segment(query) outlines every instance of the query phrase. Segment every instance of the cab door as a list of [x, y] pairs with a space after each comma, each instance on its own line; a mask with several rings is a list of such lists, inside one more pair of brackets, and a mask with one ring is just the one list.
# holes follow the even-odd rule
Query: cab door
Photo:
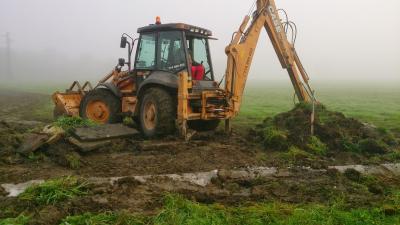
[[175, 74], [187, 68], [186, 52], [183, 40], [183, 32], [179, 31], [166, 31], [162, 32], [159, 32], [158, 40], [157, 63], [157, 69], [163, 71]]
[[137, 49], [134, 70], [136, 80], [137, 90], [143, 81], [150, 75], [152, 71], [156, 70], [156, 65], [157, 37], [157, 33], [145, 33], [140, 35], [139, 42]]

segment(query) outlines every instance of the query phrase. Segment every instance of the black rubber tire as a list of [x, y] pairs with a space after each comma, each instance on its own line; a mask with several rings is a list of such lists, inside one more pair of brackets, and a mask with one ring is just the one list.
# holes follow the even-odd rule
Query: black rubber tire
[[91, 91], [86, 94], [81, 101], [79, 113], [81, 118], [86, 119], [88, 119], [88, 116], [86, 114], [86, 108], [91, 101], [101, 101], [106, 104], [109, 110], [110, 114], [108, 119], [106, 123], [111, 124], [117, 123], [121, 123], [122, 121], [121, 111], [122, 111], [121, 101], [120, 98], [116, 97], [112, 92], [106, 89], [102, 88], [98, 88]]
[[217, 129], [220, 123], [220, 120], [195, 120], [191, 121], [188, 121], [188, 127], [191, 129], [202, 132], [203, 131], [212, 131]]
[[[162, 88], [150, 88], [146, 90], [140, 101], [140, 113], [139, 118], [141, 130], [144, 136], [148, 138], [152, 138], [157, 137], [173, 134], [176, 130], [175, 122], [176, 118], [176, 112], [177, 108], [176, 101], [170, 93], [166, 90]], [[153, 103], [155, 107], [155, 127], [152, 129], [148, 129], [145, 125], [145, 115], [144, 111], [145, 105], [149, 102]]]

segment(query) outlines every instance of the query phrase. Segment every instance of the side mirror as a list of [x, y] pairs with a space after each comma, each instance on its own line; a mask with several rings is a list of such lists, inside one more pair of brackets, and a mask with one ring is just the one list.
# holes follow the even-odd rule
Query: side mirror
[[126, 63], [124, 58], [120, 58], [118, 61], [118, 65], [122, 67], [125, 66]]
[[127, 42], [128, 44], [127, 37], [123, 37], [125, 36], [121, 37], [120, 49], [121, 48], [126, 48]]

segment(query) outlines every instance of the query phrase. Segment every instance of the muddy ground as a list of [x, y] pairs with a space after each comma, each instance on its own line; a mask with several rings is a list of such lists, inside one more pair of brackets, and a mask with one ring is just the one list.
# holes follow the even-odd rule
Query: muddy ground
[[[282, 172], [277, 175], [262, 179], [250, 180], [218, 177], [205, 187], [182, 182], [177, 182], [167, 178], [163, 179], [155, 178], [144, 184], [132, 178], [121, 179], [113, 185], [108, 183], [91, 184], [90, 195], [51, 206], [35, 206], [22, 201], [14, 197], [4, 197], [8, 194], [0, 189], [0, 212], [0, 218], [13, 217], [22, 212], [33, 212], [37, 224], [55, 224], [67, 215], [77, 214], [89, 211], [96, 212], [125, 210], [138, 213], [155, 214], [162, 204], [162, 196], [167, 192], [176, 192], [198, 201], [206, 203], [220, 203], [230, 205], [237, 205], [247, 202], [276, 200], [293, 203], [328, 203], [343, 197], [350, 207], [382, 204], [387, 190], [400, 187], [400, 178], [392, 174], [376, 177], [370, 182], [364, 182], [328, 169], [331, 165], [376, 164], [388, 162], [398, 162], [399, 158], [373, 155], [364, 155], [341, 151], [334, 155], [312, 158], [300, 155], [291, 156], [274, 149], [265, 149], [263, 145], [252, 141], [247, 134], [234, 133], [228, 136], [221, 132], [204, 133], [196, 135], [189, 143], [174, 137], [169, 137], [155, 141], [145, 141], [139, 134], [134, 138], [114, 140], [109, 144], [93, 152], [87, 153], [80, 152], [77, 148], [65, 141], [61, 141], [51, 146], [45, 146], [28, 157], [14, 153], [23, 140], [25, 134], [42, 128], [51, 118], [46, 117], [50, 112], [38, 113], [40, 105], [47, 101], [50, 96], [25, 93], [0, 93], [0, 184], [11, 183], [21, 183], [32, 180], [43, 180], [72, 175], [84, 178], [102, 177], [100, 178], [165, 174], [176, 174], [217, 170], [231, 170], [259, 166], [281, 168]], [[304, 171], [303, 167], [312, 167], [315, 171]], [[160, 147], [156, 143], [169, 143]], [[328, 172], [317, 172], [323, 168]]]

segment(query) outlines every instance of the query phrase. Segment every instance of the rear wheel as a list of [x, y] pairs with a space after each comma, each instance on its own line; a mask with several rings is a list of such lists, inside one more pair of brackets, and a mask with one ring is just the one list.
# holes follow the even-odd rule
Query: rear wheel
[[198, 131], [211, 131], [216, 130], [220, 123], [220, 120], [194, 120], [192, 121], [188, 121], [188, 124], [189, 128]]
[[166, 135], [172, 134], [175, 130], [176, 109], [176, 105], [174, 100], [170, 93], [165, 90], [161, 88], [149, 88], [144, 94], [141, 100], [140, 107], [140, 113], [139, 118], [142, 132], [145, 136], [149, 138]]
[[113, 93], [106, 89], [99, 88], [91, 91], [85, 95], [81, 102], [80, 109], [80, 115], [82, 118], [91, 120], [95, 122], [103, 124], [110, 123], [118, 123], [122, 121], [121, 112], [121, 103], [120, 99], [113, 94]]

